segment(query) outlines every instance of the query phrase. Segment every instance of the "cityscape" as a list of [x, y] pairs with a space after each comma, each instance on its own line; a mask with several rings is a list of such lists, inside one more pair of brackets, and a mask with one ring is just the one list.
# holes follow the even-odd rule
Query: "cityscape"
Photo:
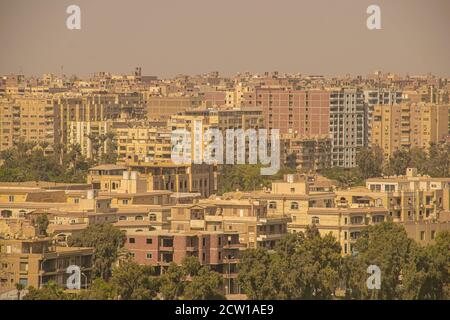
[[[336, 75], [291, 71], [235, 72], [213, 71], [162, 76], [138, 64], [125, 72], [66, 72], [62, 69], [42, 74], [0, 70], [0, 300], [414, 300], [450, 300], [450, 76], [433, 73], [374, 70], [364, 74], [343, 73]], [[74, 30], [85, 25], [74, 20]], [[442, 72], [449, 71], [448, 56]]]

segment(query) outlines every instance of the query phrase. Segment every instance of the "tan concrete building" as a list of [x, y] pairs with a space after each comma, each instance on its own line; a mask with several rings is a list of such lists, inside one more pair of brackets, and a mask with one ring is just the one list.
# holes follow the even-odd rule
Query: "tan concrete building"
[[286, 164], [288, 164], [288, 160], [290, 156], [295, 155], [296, 164], [296, 168], [304, 172], [314, 171], [331, 167], [331, 140], [327, 137], [322, 138], [318, 137], [314, 138], [302, 138], [292, 135], [282, 136], [281, 145], [281, 161]]
[[428, 149], [430, 143], [444, 140], [448, 133], [449, 105], [440, 105], [424, 103], [404, 103], [396, 105], [375, 105], [372, 120], [372, 144], [382, 148], [386, 158], [392, 156], [395, 151], [403, 149], [409, 149], [413, 147], [418, 147]]
[[166, 231], [151, 231], [149, 232], [142, 232], [128, 233], [125, 247], [137, 263], [145, 265], [152, 265], [161, 270], [168, 267], [173, 262], [179, 264], [187, 257], [196, 257], [202, 265], [207, 265], [210, 269], [219, 273], [223, 276], [224, 280], [222, 289], [225, 294], [239, 294], [239, 287], [237, 281], [238, 270], [237, 267], [239, 260], [240, 250], [243, 246], [239, 241], [239, 234], [232, 231], [197, 231], [193, 232], [187, 231], [180, 232]]
[[67, 281], [70, 274], [66, 272], [68, 267], [71, 265], [79, 266], [84, 276], [81, 287], [84, 288], [90, 284], [91, 278], [93, 248], [59, 247], [54, 247], [51, 243], [51, 239], [47, 238], [41, 239], [0, 239], [0, 289], [14, 288], [16, 283], [20, 283], [26, 286], [31, 286], [39, 288], [46, 283], [53, 281], [65, 289]]
[[239, 241], [244, 244], [248, 248], [274, 248], [276, 242], [286, 235], [287, 231], [286, 224], [289, 220], [285, 217], [275, 216], [268, 216], [267, 211], [267, 205], [265, 201], [246, 199], [241, 200], [216, 198], [202, 200], [198, 203], [191, 204], [179, 205], [173, 207], [170, 219], [171, 225], [171, 230], [182, 231], [223, 231], [228, 232], [233, 231], [239, 233]]

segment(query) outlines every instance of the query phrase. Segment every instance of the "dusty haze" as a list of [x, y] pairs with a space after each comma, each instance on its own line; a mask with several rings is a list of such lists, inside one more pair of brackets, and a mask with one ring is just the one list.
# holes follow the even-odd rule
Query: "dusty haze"
[[[414, 74], [432, 73], [443, 76], [450, 76], [450, 1], [446, 0], [254, 0], [126, 0], [0, 0], [0, 74], [20, 72], [26, 74], [59, 73], [85, 75], [98, 71], [109, 71], [117, 73], [130, 73], [135, 66], [142, 66], [144, 74], [168, 77], [181, 73], [196, 74], [215, 70], [227, 75], [245, 71], [258, 72], [277, 70], [281, 72], [334, 75], [347, 73], [364, 75], [375, 70]], [[366, 27], [366, 8], [371, 4], [380, 4], [382, 15], [382, 30], [369, 31]], [[69, 31], [66, 27], [66, 7], [72, 4], [80, 5], [82, 15], [82, 30]]]

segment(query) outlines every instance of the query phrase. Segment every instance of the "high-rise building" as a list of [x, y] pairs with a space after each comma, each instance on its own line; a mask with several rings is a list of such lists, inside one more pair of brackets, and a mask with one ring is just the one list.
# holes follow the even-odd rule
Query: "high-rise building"
[[365, 122], [366, 106], [364, 102], [364, 97], [363, 92], [357, 89], [342, 89], [338, 90], [334, 90], [330, 92], [329, 109], [329, 114], [330, 136], [332, 140], [331, 159], [332, 165], [338, 167], [350, 168], [356, 166], [356, 157], [358, 149], [367, 145], [365, 139]]
[[375, 105], [389, 105], [398, 104], [402, 102], [402, 92], [397, 90], [378, 88], [379, 89], [364, 90], [364, 99], [367, 106], [366, 119], [366, 140], [368, 145], [372, 144], [371, 143], [371, 130], [372, 116], [374, 109]]
[[375, 106], [372, 122], [372, 145], [376, 145], [382, 148], [387, 159], [396, 151], [402, 149], [409, 149], [413, 147], [418, 147], [428, 149], [430, 143], [444, 140], [448, 133], [448, 125], [449, 109], [450, 105], [441, 105], [421, 103], [403, 103], [399, 105], [381, 105]]
[[302, 137], [310, 137], [328, 135], [329, 131], [329, 92], [320, 90], [294, 90], [272, 89], [257, 89], [253, 92], [249, 92], [243, 93], [243, 98], [242, 107], [257, 107], [262, 109], [266, 129], [279, 129], [281, 134], [296, 134]]

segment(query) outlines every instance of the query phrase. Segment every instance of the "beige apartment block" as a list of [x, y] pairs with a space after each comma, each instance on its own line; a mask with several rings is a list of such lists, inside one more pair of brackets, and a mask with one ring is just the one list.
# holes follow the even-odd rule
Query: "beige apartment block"
[[53, 246], [50, 238], [42, 238], [40, 239], [0, 239], [0, 289], [14, 289], [16, 283], [20, 283], [27, 287], [28, 286], [39, 288], [50, 281], [53, 281], [61, 287], [66, 287], [67, 280], [70, 274], [66, 272], [67, 268], [71, 265], [76, 265], [80, 267], [85, 278], [82, 282], [82, 288], [86, 288], [89, 284], [91, 279], [93, 248], [59, 247]]
[[366, 180], [366, 186], [369, 190], [385, 194], [385, 206], [390, 210], [390, 214], [394, 219], [398, 219], [403, 222], [408, 221], [434, 220], [439, 219], [441, 211], [448, 211], [450, 206], [450, 178], [434, 178], [419, 175], [416, 168], [408, 168], [405, 176], [373, 178]]
[[68, 144], [73, 145], [79, 145], [81, 149], [81, 152], [86, 158], [91, 159], [96, 155], [100, 155], [110, 151], [107, 147], [108, 141], [108, 134], [113, 133], [112, 128], [112, 123], [111, 119], [106, 121], [70, 121], [68, 125]]
[[413, 147], [419, 147], [427, 150], [430, 144], [444, 140], [449, 133], [448, 128], [449, 111], [450, 105], [440, 105], [425, 103], [404, 103], [396, 105], [378, 105], [374, 107], [372, 122], [372, 144], [383, 148], [385, 158], [391, 157], [395, 151], [403, 149], [409, 149]]
[[113, 129], [115, 133], [115, 137], [117, 145], [118, 156], [120, 160], [145, 161], [167, 161], [171, 159], [171, 130], [166, 126], [156, 126], [141, 122], [129, 122], [125, 124], [118, 123], [116, 122]]
[[150, 94], [146, 97], [147, 107], [147, 117], [149, 120], [158, 119], [156, 120], [167, 119], [172, 115], [186, 111], [195, 108], [199, 107], [201, 105], [201, 101], [198, 97], [186, 96], [154, 96]]
[[331, 166], [331, 139], [327, 137], [303, 138], [293, 135], [286, 135], [282, 137], [281, 144], [281, 161], [286, 164], [289, 156], [295, 155], [296, 165], [298, 169], [304, 172], [314, 171], [327, 168]]
[[40, 96], [14, 96], [0, 100], [0, 150], [4, 150], [13, 146], [15, 142], [21, 141], [39, 143], [50, 151], [55, 141], [60, 132], [55, 125], [55, 114], [51, 97], [39, 95]]
[[267, 206], [265, 201], [252, 200], [248, 199], [241, 200], [216, 198], [202, 200], [198, 203], [173, 206], [170, 219], [171, 225], [171, 230], [180, 231], [198, 231], [202, 230], [211, 231], [222, 231], [229, 232], [233, 231], [239, 233], [239, 241], [244, 244], [248, 248], [274, 248], [276, 242], [286, 235], [287, 231], [286, 224], [289, 220], [285, 217], [276, 217], [267, 215]]

